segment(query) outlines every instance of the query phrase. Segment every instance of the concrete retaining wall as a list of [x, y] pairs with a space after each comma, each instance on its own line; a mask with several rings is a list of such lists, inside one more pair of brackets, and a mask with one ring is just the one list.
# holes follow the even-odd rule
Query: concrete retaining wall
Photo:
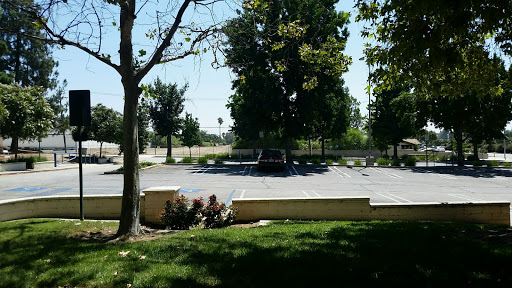
[[[407, 204], [377, 204], [371, 205], [369, 197], [354, 197], [346, 198], [287, 198], [265, 199], [232, 199], [233, 205], [238, 207], [237, 221], [248, 221], [288, 219], [317, 220], [364, 220], [439, 221], [468, 222], [489, 224], [510, 225], [510, 202], [500, 202], [454, 203], [447, 204], [431, 203]], [[52, 197], [30, 198], [0, 201], [0, 221], [30, 218], [80, 218], [79, 211], [80, 204], [78, 196], [50, 196]], [[142, 223], [149, 224], [162, 224], [157, 215], [163, 208], [167, 199], [177, 197], [180, 186], [154, 187], [146, 189], [141, 196], [140, 218]], [[119, 219], [121, 210], [121, 195], [97, 195], [84, 197], [84, 214], [86, 219]]]
[[371, 205], [369, 197], [357, 197], [345, 198], [290, 198], [268, 199], [232, 199], [233, 205], [239, 208], [237, 221], [257, 221], [263, 219], [271, 220], [276, 219], [333, 220], [395, 220], [414, 221], [421, 220], [465, 222], [492, 224], [510, 225], [510, 202], [504, 202], [452, 203], [448, 204], [430, 203], [408, 204], [377, 204]]
[[11, 163], [0, 163], [0, 172], [9, 171], [25, 171], [26, 169], [26, 162], [13, 162]]
[[[0, 222], [18, 219], [31, 218], [80, 218], [80, 201], [78, 196], [47, 196], [49, 197], [27, 198], [12, 200], [4, 200], [0, 201]], [[162, 210], [165, 204], [165, 200], [176, 197], [180, 188], [176, 186], [170, 187], [152, 187], [143, 191], [140, 200], [140, 214], [141, 222], [148, 224], [161, 224], [160, 220], [157, 216], [157, 213]], [[92, 195], [84, 196], [84, 215], [86, 219], [110, 219], [115, 220], [120, 219], [122, 195]]]

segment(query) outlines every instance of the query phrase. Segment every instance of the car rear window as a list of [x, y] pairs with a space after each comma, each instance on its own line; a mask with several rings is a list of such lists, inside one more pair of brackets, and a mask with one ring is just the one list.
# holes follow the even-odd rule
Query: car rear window
[[263, 150], [262, 153], [262, 157], [267, 157], [278, 158], [282, 157], [282, 156], [279, 150]]

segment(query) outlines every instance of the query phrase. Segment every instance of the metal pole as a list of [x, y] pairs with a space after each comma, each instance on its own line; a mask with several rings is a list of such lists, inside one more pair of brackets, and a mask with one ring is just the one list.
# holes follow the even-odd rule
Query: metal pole
[[370, 77], [371, 70], [370, 65], [370, 63], [368, 63], [369, 72], [368, 81], [368, 92], [369, 100], [368, 104], [369, 110], [369, 157], [371, 157], [371, 93], [370, 91], [371, 89], [370, 84], [371, 86]]
[[79, 181], [80, 201], [80, 220], [82, 221], [84, 220], [83, 201], [83, 179], [82, 160], [82, 143], [81, 126], [78, 126], [79, 144]]
[[503, 141], [504, 155], [504, 160], [506, 160], [506, 141], [505, 137]]

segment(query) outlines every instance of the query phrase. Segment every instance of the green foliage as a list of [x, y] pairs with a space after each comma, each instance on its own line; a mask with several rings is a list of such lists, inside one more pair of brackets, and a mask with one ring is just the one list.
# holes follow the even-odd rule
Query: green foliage
[[197, 118], [193, 118], [191, 114], [190, 113], [186, 113], [186, 115], [182, 132], [182, 139], [183, 145], [184, 145], [190, 148], [191, 147], [195, 145], [201, 144], [201, 140], [199, 132], [199, 123]]
[[415, 156], [409, 156], [404, 159], [405, 163], [405, 166], [416, 166], [416, 160]]
[[216, 164], [222, 164], [225, 162], [221, 159], [215, 159], [214, 162]]
[[495, 160], [489, 160], [491, 161], [486, 161], [486, 165], [489, 167], [495, 167], [500, 166], [500, 162]]
[[188, 84], [185, 84], [182, 88], [178, 88], [178, 84], [165, 84], [157, 77], [153, 84], [148, 86], [149, 102], [149, 112], [153, 125], [154, 131], [159, 135], [167, 137], [167, 156], [171, 156], [171, 146], [170, 139], [183, 129], [184, 121], [180, 116], [184, 108], [185, 94], [188, 88]]
[[197, 159], [197, 163], [202, 164], [206, 164], [208, 163], [208, 159], [205, 157], [200, 157]]
[[[348, 103], [341, 76], [351, 62], [350, 58], [342, 54], [348, 34], [345, 26], [348, 22], [349, 14], [336, 12], [333, 1], [301, 0], [275, 2], [261, 1], [246, 3], [238, 17], [228, 22], [223, 31], [227, 37], [226, 63], [236, 75], [233, 85], [235, 92], [230, 98], [227, 106], [234, 121], [233, 131], [243, 139], [252, 140], [259, 138], [259, 131], [263, 131], [266, 135], [274, 132], [291, 145], [291, 139], [321, 134], [325, 138], [334, 133], [341, 133], [348, 125]], [[286, 153], [290, 156], [288, 147]]]
[[204, 208], [201, 212], [204, 228], [208, 229], [219, 228], [225, 227], [233, 223], [236, 217], [237, 212], [237, 208], [231, 206], [227, 206], [223, 203], [218, 202], [215, 193], [209, 197], [209, 200]]
[[176, 159], [175, 159], [171, 157], [166, 157], [166, 162], [164, 163], [168, 163], [172, 164], [176, 163]]
[[384, 158], [378, 158], [376, 161], [379, 166], [389, 166], [389, 162], [390, 163], [388, 159]]
[[52, 126], [52, 121], [54, 117], [51, 107], [43, 96], [43, 89], [36, 87], [31, 87], [23, 88], [15, 86], [0, 84], [0, 106], [4, 107], [6, 114], [2, 120], [0, 117], [0, 136], [7, 138], [13, 138], [13, 146], [17, 148], [17, 140], [33, 140], [45, 137], [49, 132]]
[[191, 227], [196, 226], [201, 222], [201, 211], [204, 207], [204, 203], [202, 202], [202, 198], [193, 200], [192, 205], [190, 205], [188, 200], [182, 195], [173, 200], [170, 198], [166, 201], [165, 206], [162, 212], [157, 214], [164, 224], [171, 229], [178, 230], [187, 230]]
[[122, 130], [122, 117], [120, 113], [111, 108], [109, 108], [101, 104], [97, 104], [91, 108], [91, 126], [87, 128], [90, 133], [89, 135], [90, 139], [94, 140], [100, 143], [100, 158], [102, 154], [101, 147], [103, 143], [121, 143], [122, 139], [118, 139], [120, 133], [114, 131], [118, 131]]
[[327, 164], [325, 165], [333, 165], [334, 161], [331, 159], [327, 159], [325, 163]]
[[311, 159], [311, 163], [316, 165], [321, 164], [321, 162], [320, 158], [316, 157], [315, 157]]
[[156, 165], [156, 163], [147, 161], [142, 161], [144, 162], [139, 162], [139, 169], [145, 168], [148, 167], [155, 165]]
[[184, 157], [183, 159], [182, 157], [181, 163], [185, 163], [189, 164], [193, 163], [193, 158], [191, 157]]
[[400, 159], [396, 157], [393, 157], [391, 161], [391, 166], [401, 166]]
[[[66, 94], [67, 81], [65, 79], [60, 87], [59, 86], [51, 96], [47, 98], [47, 100], [52, 109], [55, 116], [52, 121], [53, 129], [57, 131], [63, 135], [70, 129], [69, 122], [69, 118], [67, 114], [68, 108], [68, 104]], [[67, 138], [63, 137], [64, 147], [66, 147], [66, 139]]]
[[337, 146], [342, 150], [361, 150], [367, 147], [368, 143], [365, 137], [363, 132], [359, 129], [355, 128], [349, 128], [339, 139], [331, 140], [330, 145], [335, 147]]
[[186, 230], [190, 228], [201, 224], [205, 229], [221, 228], [232, 224], [236, 216], [237, 209], [231, 206], [227, 206], [223, 203], [219, 203], [215, 195], [210, 196], [206, 205], [203, 203], [203, 198], [193, 199], [191, 206], [187, 199], [182, 195], [174, 199], [168, 199], [162, 212], [158, 214], [160, 218], [169, 228], [179, 230]]
[[354, 162], [354, 166], [355, 165], [359, 166], [363, 164], [362, 163], [360, 160], [355, 160]]
[[479, 160], [475, 160], [473, 161], [472, 162], [472, 166], [477, 167], [482, 166], [484, 162]]
[[0, 34], [0, 41], [8, 46], [2, 56], [2, 61], [0, 61], [0, 71], [5, 75], [14, 80], [14, 84], [24, 87], [35, 86], [41, 87], [45, 90], [54, 88], [56, 84], [57, 73], [53, 69], [59, 65], [52, 57], [51, 47], [53, 46], [37, 39], [45, 39], [45, 34], [41, 28], [35, 25], [31, 16], [19, 9], [19, 5], [29, 6], [40, 11], [40, 7], [35, 4], [33, 0], [11, 0], [7, 2], [3, 1], [0, 2], [0, 27], [4, 28]]
[[503, 167], [512, 167], [512, 162], [504, 162], [503, 165]]
[[345, 159], [339, 159], [338, 162], [339, 165], [347, 165], [347, 160]]

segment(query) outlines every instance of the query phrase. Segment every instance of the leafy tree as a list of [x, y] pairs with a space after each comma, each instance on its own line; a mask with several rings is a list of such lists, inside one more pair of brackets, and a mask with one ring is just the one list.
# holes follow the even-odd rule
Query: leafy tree
[[57, 88], [53, 95], [47, 98], [47, 102], [48, 101], [52, 109], [55, 116], [52, 122], [53, 129], [63, 135], [63, 140], [65, 152], [67, 152], [66, 136], [66, 132], [70, 127], [69, 122], [69, 118], [67, 114], [68, 109], [68, 105], [67, 98], [65, 94], [65, 90], [68, 82], [64, 80], [61, 86]]
[[333, 144], [335, 143], [339, 143], [338, 146], [345, 150], [362, 150], [366, 147], [367, 149], [367, 142], [365, 139], [364, 133], [359, 129], [353, 128], [349, 128], [341, 137], [333, 142]]
[[381, 143], [381, 149], [388, 145], [393, 145], [393, 157], [398, 157], [397, 148], [400, 142], [405, 138], [411, 137], [416, 134], [418, 130], [427, 123], [418, 118], [415, 99], [413, 95], [409, 93], [409, 89], [407, 85], [394, 85], [390, 90], [383, 90], [376, 93], [376, 100], [371, 104], [372, 114], [372, 136]]
[[190, 158], [191, 156], [191, 148], [192, 146], [201, 144], [201, 140], [199, 128], [199, 123], [197, 118], [192, 118], [192, 114], [186, 113], [182, 133], [182, 139], [183, 145], [187, 146], [189, 148]]
[[172, 157], [172, 144], [171, 142], [172, 136], [176, 135], [181, 131], [183, 124], [183, 120], [180, 116], [183, 111], [185, 98], [184, 95], [188, 87], [188, 83], [178, 89], [178, 84], [164, 84], [158, 77], [153, 84], [149, 86], [149, 91], [152, 98], [150, 103], [149, 110], [153, 124], [153, 129], [160, 135], [167, 137], [167, 157]]
[[1, 1], [0, 5], [2, 13], [0, 20], [0, 39], [7, 44], [8, 50], [4, 52], [0, 58], [0, 71], [8, 75], [13, 78], [14, 82], [22, 87], [33, 86], [40, 86], [46, 89], [55, 87], [57, 83], [54, 68], [59, 64], [52, 59], [51, 45], [37, 39], [45, 37], [39, 26], [34, 24], [32, 19], [18, 7], [21, 5], [26, 6], [37, 7], [32, 0], [12, 0], [10, 1]]
[[378, 66], [373, 75], [374, 82], [386, 89], [399, 78], [406, 78], [406, 82], [412, 83], [416, 95], [440, 97], [457, 97], [463, 95], [468, 87], [480, 96], [490, 93], [493, 95], [500, 94], [502, 89], [500, 84], [495, 83], [491, 72], [496, 68], [487, 64], [487, 53], [500, 49], [509, 56], [512, 51], [512, 44], [510, 37], [512, 30], [512, 2], [507, 0], [445, 1], [440, 0], [424, 1], [394, 0], [358, 0], [356, 5], [360, 12], [355, 21], [364, 21], [367, 25], [361, 34], [373, 42], [367, 45], [366, 51], [368, 62]]
[[311, 119], [305, 115], [311, 107], [302, 104], [321, 95], [314, 91], [322, 85], [330, 85], [332, 89], [339, 84], [326, 78], [338, 79], [347, 69], [350, 59], [342, 54], [348, 34], [345, 26], [348, 22], [349, 13], [339, 13], [334, 9], [335, 0], [291, 0], [289, 1], [251, 1], [245, 3], [239, 17], [228, 22], [224, 30], [227, 38], [225, 53], [227, 64], [237, 77], [233, 82], [234, 93], [227, 106], [234, 121], [233, 131], [244, 140], [259, 139], [259, 131], [266, 133], [277, 132], [285, 138], [287, 162], [291, 163], [291, 138], [303, 136], [306, 132], [304, 126]]
[[[182, 0], [171, 5], [160, 1], [114, 0], [68, 1], [41, 0], [35, 5], [27, 3], [2, 2], [21, 12], [45, 32], [41, 37], [45, 42], [65, 46], [74, 46], [115, 70], [120, 76], [124, 91], [123, 132], [124, 154], [124, 188], [119, 228], [116, 234], [120, 237], [138, 234], [140, 230], [140, 186], [138, 164], [138, 121], [137, 116], [138, 100], [143, 90], [140, 86], [140, 82], [156, 64], [167, 63], [192, 55], [197, 55], [209, 49], [215, 50], [217, 46], [213, 37], [219, 33], [218, 23], [211, 23], [218, 19], [213, 12], [216, 7], [223, 8], [217, 1], [204, 1]], [[101, 44], [119, 38], [119, 45], [114, 45], [114, 50], [108, 50], [110, 46]], [[137, 32], [148, 38], [143, 41], [133, 39]], [[135, 29], [140, 23], [144, 23], [144, 29]], [[211, 39], [211, 45], [205, 47], [206, 39]], [[145, 51], [149, 47], [154, 47], [153, 51]], [[205, 13], [209, 14], [213, 17], [204, 17]], [[144, 43], [140, 46], [136, 46], [136, 42]], [[2, 27], [3, 31], [8, 30]]]
[[145, 101], [141, 101], [137, 112], [138, 132], [138, 138], [139, 152], [140, 154], [144, 153], [146, 149], [150, 139], [150, 135], [148, 130], [151, 119], [150, 114], [150, 108], [149, 104]]
[[350, 95], [348, 101], [349, 99], [350, 116], [350, 120], [349, 127], [359, 129], [363, 128], [363, 118], [361, 114], [359, 106], [360, 106], [360, 102], [354, 97]]
[[224, 140], [217, 135], [215, 134], [211, 134], [204, 130], [200, 130], [200, 134], [201, 140], [202, 142], [219, 143], [224, 143]]
[[47, 136], [52, 126], [52, 120], [54, 115], [50, 106], [43, 96], [43, 90], [38, 87], [27, 87], [23, 88], [18, 86], [0, 84], [0, 106], [5, 107], [4, 120], [0, 122], [0, 136], [7, 138], [12, 138], [11, 151], [15, 152], [15, 157], [17, 160], [18, 146], [17, 148], [18, 139], [25, 140], [32, 140], [42, 138]]
[[97, 104], [91, 108], [91, 123], [90, 130], [92, 139], [100, 143], [100, 153], [99, 157], [102, 158], [102, 147], [103, 143], [116, 143], [116, 133], [113, 133], [115, 127], [119, 124], [119, 120], [121, 116], [121, 114], [113, 109], [105, 106], [101, 104]]
[[[350, 97], [348, 93], [348, 89], [343, 87], [344, 82], [342, 79], [338, 79], [319, 77], [319, 85], [313, 92], [318, 94], [314, 97], [304, 100], [310, 100], [303, 103], [307, 106], [299, 110], [305, 111], [303, 115], [308, 118], [306, 129], [310, 131], [309, 135], [313, 138], [321, 138], [322, 161], [325, 161], [325, 140], [331, 138], [335, 138], [339, 137], [346, 132], [349, 125], [350, 107]], [[338, 82], [336, 84], [329, 84], [320, 82], [325, 80]]]
[[[437, 127], [452, 131], [457, 145], [458, 161], [459, 167], [464, 165], [463, 143], [467, 140], [473, 138], [472, 142], [479, 144], [484, 140], [488, 140], [501, 136], [506, 124], [511, 118], [511, 92], [509, 82], [505, 82], [503, 93], [499, 95], [492, 95], [492, 92], [482, 97], [476, 91], [469, 89], [460, 97], [452, 98], [444, 97], [424, 99], [418, 99], [420, 109], [429, 119]], [[504, 78], [508, 77], [501, 63], [501, 70], [493, 72], [494, 83], [501, 82]], [[500, 61], [496, 59], [489, 59], [488, 61]]]
[[224, 140], [228, 145], [232, 144], [235, 140], [235, 136], [233, 132], [225, 132], [227, 133], [223, 133], [223, 136], [222, 134]]

